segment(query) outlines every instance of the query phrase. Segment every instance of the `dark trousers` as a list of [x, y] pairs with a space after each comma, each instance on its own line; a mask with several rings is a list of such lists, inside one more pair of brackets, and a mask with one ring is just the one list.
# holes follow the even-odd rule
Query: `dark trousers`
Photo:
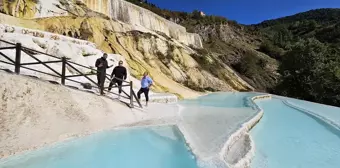
[[97, 76], [98, 86], [101, 92], [102, 94], [104, 90], [104, 86], [106, 73], [105, 71], [97, 71]]
[[149, 100], [149, 95], [148, 97], [149, 92], [149, 88], [142, 88], [138, 91], [137, 96], [139, 100], [141, 98], [141, 94], [144, 93], [147, 103]]
[[119, 93], [120, 95], [122, 92], [122, 84], [124, 82], [115, 78], [110, 82], [110, 84], [108, 90], [111, 91], [113, 85], [116, 84], [118, 85]]

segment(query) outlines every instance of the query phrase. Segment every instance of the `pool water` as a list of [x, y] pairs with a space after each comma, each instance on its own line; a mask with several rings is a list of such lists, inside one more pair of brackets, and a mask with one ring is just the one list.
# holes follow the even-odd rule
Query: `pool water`
[[251, 132], [251, 135], [255, 143], [255, 156], [251, 166], [253, 168], [336, 168], [340, 167], [340, 131], [329, 125], [323, 121], [317, 118], [300, 111], [294, 109], [287, 106], [279, 99], [274, 99], [270, 100], [261, 100], [256, 102], [264, 111], [264, 116]]
[[[0, 168], [124, 168], [198, 168], [195, 158], [186, 145], [183, 137], [177, 127], [173, 126], [126, 129], [107, 131], [57, 144], [47, 148], [29, 152], [25, 154], [0, 160]], [[251, 164], [251, 168], [340, 168], [340, 131], [318, 118], [290, 107], [283, 103], [283, 99], [302, 108], [317, 112], [334, 122], [340, 121], [340, 108], [333, 107], [287, 98], [273, 96], [274, 98], [267, 100], [256, 100], [257, 104], [264, 110], [264, 115], [260, 122], [251, 130], [250, 134], [255, 143], [255, 156]], [[181, 101], [183, 109], [180, 113], [182, 127], [186, 129], [186, 136], [191, 137], [191, 143], [197, 152], [206, 157], [218, 155], [229, 135], [239, 127], [241, 123], [250, 119], [257, 112], [247, 106], [246, 98], [262, 94], [253, 92], [254, 93], [214, 93], [194, 99]], [[225, 167], [207, 164], [214, 167]]]
[[10, 158], [4, 160], [0, 160], [0, 167], [5, 168], [86, 168], [197, 168], [196, 161], [192, 154], [188, 150], [180, 133], [176, 127], [159, 127], [157, 128], [149, 128], [127, 129], [115, 131], [108, 131], [96, 134], [86, 137], [59, 144], [52, 147], [43, 149], [38, 151], [34, 151], [23, 155]]
[[204, 106], [221, 107], [238, 108], [242, 107], [246, 107], [245, 102], [245, 98], [254, 96], [259, 95], [262, 93], [250, 92], [216, 92], [218, 93], [213, 93], [203, 96], [196, 98], [198, 99], [194, 99], [184, 100], [179, 103], [186, 106]]
[[340, 108], [332, 106], [321, 104], [306, 101], [290, 98], [284, 98], [284, 100], [285, 100], [290, 104], [300, 108], [305, 109], [311, 112], [321, 116], [327, 120], [328, 120], [340, 127]]

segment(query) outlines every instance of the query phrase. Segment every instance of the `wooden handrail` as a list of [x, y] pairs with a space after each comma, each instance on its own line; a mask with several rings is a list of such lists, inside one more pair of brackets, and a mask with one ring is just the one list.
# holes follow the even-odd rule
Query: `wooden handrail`
[[[81, 67], [86, 68], [92, 71], [97, 72], [99, 71], [90, 67], [85, 66], [71, 61], [66, 61], [69, 63], [74, 64]], [[116, 79], [124, 82], [129, 83], [128, 81], [115, 77], [114, 78]], [[109, 77], [112, 77], [108, 74], [106, 74], [106, 79], [111, 80]]]
[[23, 66], [20, 67], [26, 69], [33, 71], [41, 73], [47, 75], [52, 76], [58, 78], [60, 78], [60, 76], [59, 76], [45, 72], [30, 68]]
[[85, 75], [79, 70], [72, 65], [70, 64], [66, 61], [66, 65], [67, 65], [72, 68], [77, 72], [82, 75], [94, 84], [95, 84], [97, 83]]
[[25, 63], [21, 63], [21, 65], [34, 65], [44, 63], [44, 64], [55, 63], [59, 63], [63, 61], [45, 61], [43, 62], [39, 63], [41, 62], [35, 62]]
[[[19, 43], [16, 44], [2, 40], [0, 38], [0, 41], [8, 44], [15, 45], [14, 47], [6, 47], [0, 48], [0, 50], [11, 49], [16, 49], [16, 53], [15, 60], [13, 60], [1, 52], [0, 51], [0, 55], [11, 62], [7, 62], [0, 60], [0, 62], [15, 66], [15, 73], [20, 74], [20, 68], [26, 69], [40, 73], [58, 78], [61, 78], [61, 84], [64, 85], [66, 80], [81, 84], [85, 83], [77, 81], [68, 78], [83, 76], [93, 84], [96, 86], [90, 86], [98, 89], [97, 83], [87, 76], [96, 75], [96, 73], [86, 74], [83, 73], [78, 69], [74, 66], [72, 64], [88, 69], [95, 72], [99, 72], [91, 67], [86, 66], [70, 61], [70, 59], [65, 57], [60, 58], [52, 55], [24, 47]], [[133, 89], [133, 85], [132, 81], [129, 82], [119, 78], [115, 77], [113, 78], [129, 84], [120, 86], [123, 87], [130, 87], [130, 94], [127, 94], [123, 89], [122, 92], [128, 97], [124, 97], [130, 99], [130, 104], [131, 108], [135, 107], [133, 106], [134, 98], [142, 109], [142, 106], [135, 93]], [[52, 74], [27, 67], [25, 66], [32, 65], [36, 65], [41, 64], [52, 71], [52, 72], [56, 74]], [[38, 53], [47, 56], [52, 57], [58, 59], [55, 61], [42, 61], [30, 53]], [[25, 53], [32, 58], [38, 62], [21, 63], [21, 52]], [[54, 63], [59, 63], [62, 62], [62, 72], [60, 73], [55, 70], [47, 64]], [[79, 75], [70, 75], [66, 76], [66, 66], [68, 66], [76, 71]], [[109, 79], [110, 82], [112, 82], [110, 75], [106, 74], [105, 78]], [[117, 95], [118, 94], [105, 90], [109, 87], [106, 87], [103, 89], [109, 93]], [[115, 83], [115, 87], [110, 88], [116, 88], [118, 87]]]
[[3, 40], [0, 39], [0, 42], [4, 42], [4, 43], [12, 45], [17, 45], [14, 43]]
[[0, 54], [2, 56], [13, 63], [14, 65], [15, 63], [15, 61], [10, 58], [2, 53], [1, 51]]
[[80, 74], [78, 75], [70, 75], [66, 76], [66, 78], [70, 78], [84, 76], [88, 76], [97, 75], [95, 74]]
[[0, 60], [0, 62], [10, 65], [15, 65], [15, 64], [4, 61]]
[[20, 68], [21, 64], [20, 66], [21, 60], [21, 49], [22, 51], [21, 45], [22, 44], [18, 43], [14, 46], [16, 46], [16, 50], [15, 65], [15, 73], [20, 74]]
[[[40, 64], [44, 65], [44, 66], [52, 71], [59, 76], [61, 76], [61, 74], [46, 64], [38, 59], [32, 55], [23, 50], [23, 52], [30, 56], [32, 58], [39, 62]], [[22, 65], [21, 63], [20, 65]]]
[[4, 47], [0, 48], [0, 50], [13, 49], [15, 49], [15, 47]]

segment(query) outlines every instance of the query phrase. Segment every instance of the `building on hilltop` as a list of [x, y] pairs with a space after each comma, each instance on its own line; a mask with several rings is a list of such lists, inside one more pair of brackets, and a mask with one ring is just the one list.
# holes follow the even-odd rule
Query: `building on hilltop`
[[204, 17], [205, 16], [207, 15], [202, 11], [199, 11], [200, 15]]

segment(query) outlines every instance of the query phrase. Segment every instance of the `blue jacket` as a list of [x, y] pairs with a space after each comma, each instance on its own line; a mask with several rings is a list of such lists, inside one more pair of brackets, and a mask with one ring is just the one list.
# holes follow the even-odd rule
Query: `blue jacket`
[[141, 88], [147, 88], [153, 83], [152, 79], [148, 76], [144, 77], [143, 77], [141, 81]]

